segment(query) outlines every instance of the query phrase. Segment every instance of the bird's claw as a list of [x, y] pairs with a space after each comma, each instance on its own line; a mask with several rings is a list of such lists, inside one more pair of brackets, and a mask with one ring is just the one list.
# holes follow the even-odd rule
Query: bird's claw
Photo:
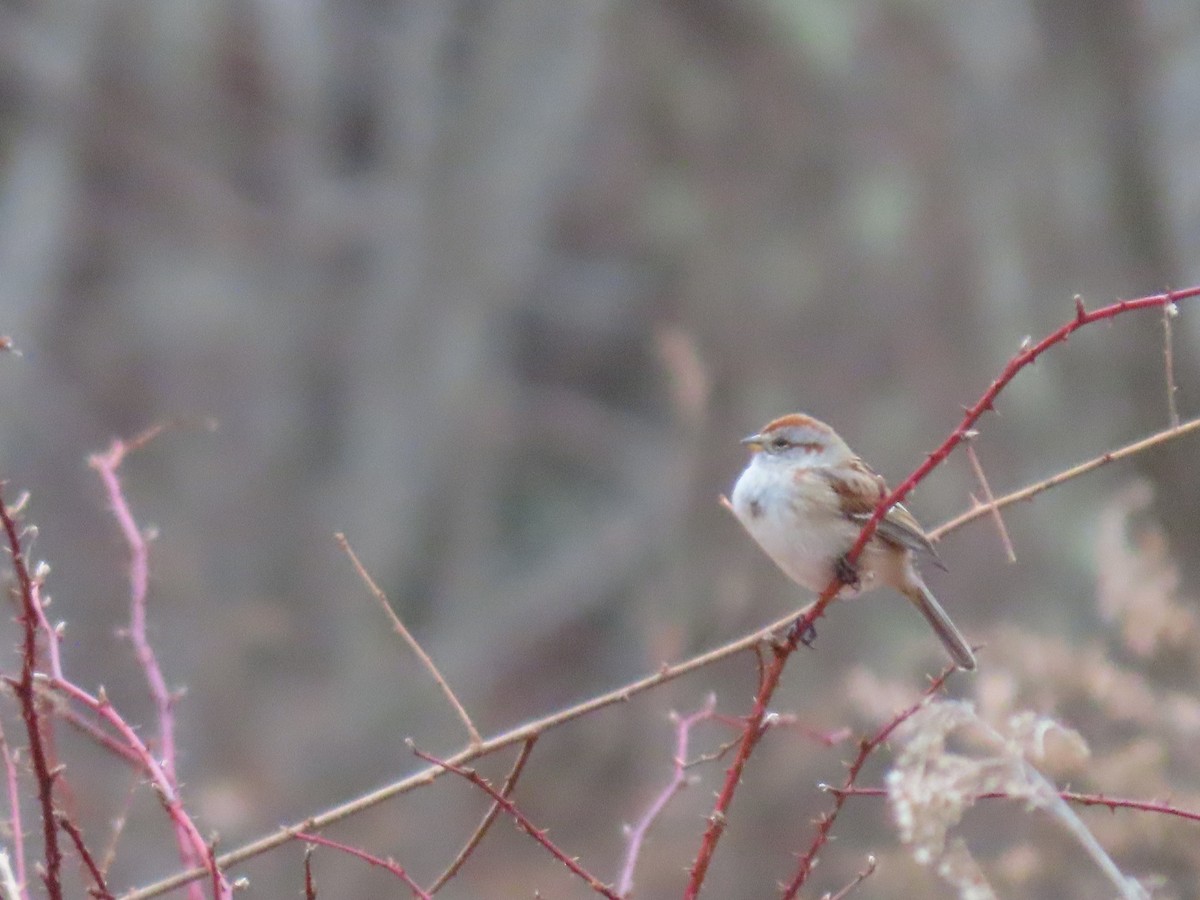
[[861, 587], [861, 582], [856, 564], [851, 563], [845, 554], [837, 558], [834, 564], [834, 575], [841, 585], [855, 589]]
[[791, 627], [791, 633], [790, 637], [793, 643], [800, 643], [810, 648], [813, 646], [817, 635], [814, 623], [802, 616], [795, 621]]

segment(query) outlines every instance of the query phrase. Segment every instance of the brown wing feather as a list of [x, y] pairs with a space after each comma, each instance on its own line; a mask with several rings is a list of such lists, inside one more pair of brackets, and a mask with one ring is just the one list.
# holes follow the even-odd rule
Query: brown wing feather
[[[865, 524], [882, 498], [888, 493], [887, 484], [864, 462], [857, 458], [846, 467], [816, 469], [812, 472], [825, 480], [841, 501], [842, 508], [850, 520]], [[945, 569], [934, 547], [913, 515], [902, 504], [895, 504], [877, 526], [877, 533], [883, 540], [929, 556], [941, 568]]]

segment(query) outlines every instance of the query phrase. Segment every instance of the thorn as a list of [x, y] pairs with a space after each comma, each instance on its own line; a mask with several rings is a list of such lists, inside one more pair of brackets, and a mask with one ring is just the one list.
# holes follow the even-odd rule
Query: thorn
[[1082, 324], [1085, 321], [1087, 314], [1082, 296], [1077, 293], [1074, 297], [1074, 301], [1076, 312], [1076, 321]]

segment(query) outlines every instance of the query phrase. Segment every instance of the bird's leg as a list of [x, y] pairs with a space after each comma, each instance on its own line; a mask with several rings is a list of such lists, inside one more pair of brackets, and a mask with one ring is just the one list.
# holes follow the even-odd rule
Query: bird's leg
[[814, 645], [817, 634], [814, 623], [802, 616], [795, 621], [791, 627], [792, 635], [788, 636], [810, 648]]
[[846, 554], [843, 554], [834, 561], [834, 575], [841, 585], [856, 590], [861, 586], [861, 582], [856, 565], [850, 562]]

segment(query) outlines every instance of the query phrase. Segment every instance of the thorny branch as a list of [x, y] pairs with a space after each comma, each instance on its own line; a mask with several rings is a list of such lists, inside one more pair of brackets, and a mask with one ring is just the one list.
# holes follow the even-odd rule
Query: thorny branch
[[[422, 889], [408, 874], [404, 868], [390, 859], [386, 860], [349, 845], [315, 834], [300, 832], [294, 836], [313, 845], [320, 845], [335, 849], [360, 859], [371, 865], [384, 869], [403, 881], [418, 900], [431, 900], [430, 895]], [[309, 854], [306, 852], [306, 883], [311, 885], [311, 870], [309, 866]]]
[[456, 774], [479, 787], [513, 818], [518, 828], [528, 834], [570, 871], [585, 882], [596, 893], [610, 900], [622, 900], [619, 896], [579, 864], [577, 860], [564, 852], [547, 836], [546, 830], [536, 828], [520, 809], [474, 770], [446, 762], [412, 747], [414, 753], [417, 757]]
[[[848, 769], [842, 791], [853, 787], [868, 758], [901, 724], [912, 716], [936, 694], [940, 691], [947, 680], [956, 669], [951, 667], [944, 670], [937, 678], [933, 679], [918, 701], [897, 714], [871, 737], [863, 740], [855, 757]], [[834, 793], [833, 807], [819, 818], [815, 835], [806, 852], [801, 857], [795, 874], [783, 892], [782, 897], [786, 900], [796, 897], [812, 870], [819, 852], [829, 839], [832, 828], [845, 802], [845, 793]]]
[[[441, 889], [450, 879], [454, 877], [487, 833], [502, 807], [495, 801], [484, 816], [479, 825], [452, 862], [427, 891], [431, 895]], [[510, 797], [522, 772], [536, 742], [538, 737], [532, 736], [525, 741], [500, 791], [501, 795], [506, 798]]]
[[21, 610], [19, 619], [22, 629], [21, 674], [19, 679], [8, 679], [18, 699], [26, 729], [42, 818], [45, 861], [42, 879], [51, 900], [59, 900], [62, 896], [60, 877], [62, 857], [58, 841], [58, 830], [53, 797], [53, 786], [58, 774], [51, 768], [43, 736], [34, 681], [37, 668], [37, 627], [39, 608], [35, 584], [26, 563], [16, 522], [6, 506], [0, 490], [0, 516], [5, 534], [12, 567], [17, 580], [17, 592]]

